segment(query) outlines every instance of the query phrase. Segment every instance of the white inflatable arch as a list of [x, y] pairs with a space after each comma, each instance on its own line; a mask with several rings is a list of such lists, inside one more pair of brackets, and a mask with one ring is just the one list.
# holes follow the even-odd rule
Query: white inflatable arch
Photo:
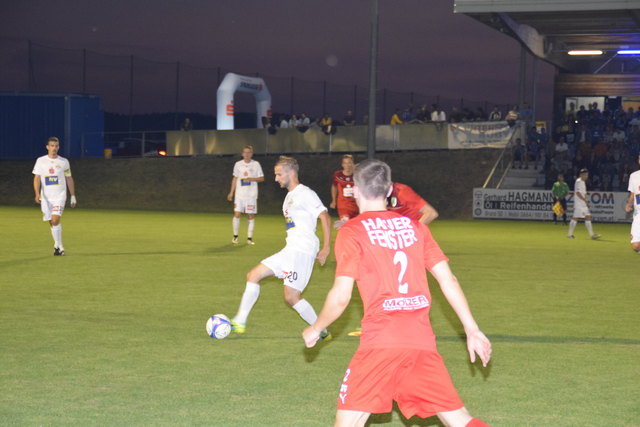
[[243, 76], [232, 73], [227, 73], [217, 90], [217, 130], [229, 130], [234, 129], [234, 101], [233, 96], [236, 91], [247, 92], [253, 94], [256, 100], [257, 128], [263, 128], [262, 117], [271, 117], [271, 96], [262, 78]]

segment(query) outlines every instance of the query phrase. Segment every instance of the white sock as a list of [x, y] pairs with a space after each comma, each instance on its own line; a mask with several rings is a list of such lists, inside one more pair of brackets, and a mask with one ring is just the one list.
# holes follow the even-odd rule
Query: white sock
[[[299, 300], [293, 307], [303, 319], [311, 326], [317, 320], [317, 316], [315, 311], [309, 302], [304, 299]], [[322, 332], [326, 332], [326, 328], [325, 330]]]
[[592, 222], [590, 221], [585, 221], [585, 227], [586, 227], [588, 232], [590, 236], [593, 236], [594, 233], [593, 232]]
[[570, 222], [569, 227], [568, 235], [571, 236], [572, 236], [574, 231], [577, 224], [577, 221], [576, 221], [572, 219]]
[[62, 243], [62, 228], [61, 224], [57, 224], [59, 225], [53, 226], [51, 227], [51, 231], [54, 242], [54, 247], [57, 248], [63, 248]]
[[234, 236], [238, 236], [239, 232], [240, 218], [234, 216], [232, 221], [233, 227], [233, 234]]
[[248, 238], [252, 238], [253, 234], [255, 219], [249, 219], [248, 222]]
[[249, 314], [252, 308], [257, 301], [259, 297], [260, 293], [260, 286], [258, 283], [250, 282], [246, 282], [246, 285], [237, 314], [233, 319], [237, 323], [245, 324], [247, 320]]

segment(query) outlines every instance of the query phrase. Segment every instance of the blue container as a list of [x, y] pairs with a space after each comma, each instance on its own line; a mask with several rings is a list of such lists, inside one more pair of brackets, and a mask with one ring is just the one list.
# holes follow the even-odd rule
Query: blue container
[[33, 159], [46, 153], [45, 146], [49, 137], [56, 136], [61, 142], [60, 155], [67, 158], [90, 157], [102, 157], [104, 148], [103, 136], [104, 128], [104, 115], [100, 107], [100, 98], [92, 95], [63, 94], [15, 93], [0, 93], [0, 159]]

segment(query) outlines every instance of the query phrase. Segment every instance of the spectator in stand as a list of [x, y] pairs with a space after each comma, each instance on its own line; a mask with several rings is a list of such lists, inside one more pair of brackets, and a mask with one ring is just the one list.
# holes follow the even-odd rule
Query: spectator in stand
[[459, 123], [463, 121], [464, 121], [464, 119], [463, 114], [459, 111], [457, 107], [452, 107], [452, 108], [450, 116], [450, 122], [453, 123]]
[[289, 120], [289, 128], [297, 128], [297, 127], [299, 123], [298, 117], [294, 114], [293, 114]]
[[329, 114], [324, 114], [324, 115], [320, 122], [320, 126], [322, 130], [322, 132], [326, 135], [332, 135], [336, 133], [336, 129], [333, 123], [333, 120]]
[[528, 159], [534, 163], [534, 169], [537, 170], [539, 163], [541, 159], [541, 154], [544, 150], [544, 146], [542, 140], [543, 139], [535, 126], [532, 126], [529, 131], [527, 138], [527, 147]]
[[397, 108], [396, 108], [394, 113], [391, 118], [390, 123], [393, 126], [405, 123], [401, 120], [400, 116], [401, 110]]
[[499, 110], [497, 106], [494, 106], [490, 114], [489, 115], [489, 121], [501, 121], [502, 119], [502, 114], [500, 110]]
[[352, 126], [356, 124], [356, 121], [354, 116], [352, 110], [348, 110], [346, 114], [343, 119], [343, 125], [346, 126]]
[[311, 123], [309, 118], [304, 111], [303, 111], [297, 121], [296, 128], [299, 131], [303, 133], [307, 131], [309, 128]]
[[576, 113], [577, 113], [574, 102], [570, 102], [570, 106], [569, 109], [566, 110], [564, 116], [566, 120], [575, 120]]
[[402, 113], [402, 121], [405, 123], [411, 123], [414, 117], [412, 112], [413, 108], [412, 106], [408, 106]]
[[189, 117], [186, 117], [183, 122], [181, 126], [181, 130], [184, 131], [189, 131], [193, 130], [193, 124]]
[[513, 146], [513, 157], [512, 168], [516, 168], [518, 162], [518, 168], [522, 170], [523, 162], [528, 170], [528, 164], [527, 157], [526, 146], [522, 144], [521, 138], [516, 138], [515, 144]]
[[417, 123], [422, 124], [428, 122], [430, 119], [430, 113], [426, 104], [423, 104], [416, 114], [416, 116], [412, 123]]
[[282, 129], [289, 128], [289, 122], [283, 114], [281, 117], [281, 118], [279, 126]]
[[364, 116], [363, 114], [362, 121], [362, 125], [366, 125], [365, 126], [369, 124], [369, 116], [365, 114]]
[[482, 107], [478, 107], [475, 112], [475, 121], [487, 121], [487, 115]]
[[568, 158], [567, 154], [569, 149], [568, 145], [564, 139], [565, 138], [560, 138], [556, 144], [555, 147], [554, 161], [558, 170], [563, 170], [565, 169]]
[[443, 129], [443, 125], [446, 121], [447, 119], [446, 114], [442, 109], [442, 108], [436, 105], [433, 105], [434, 109], [431, 115], [431, 119], [436, 125], [437, 130], [440, 131]]
[[518, 107], [516, 106], [512, 106], [514, 107], [510, 110], [509, 110], [505, 118], [509, 126], [511, 127], [515, 126], [516, 122], [519, 118]]

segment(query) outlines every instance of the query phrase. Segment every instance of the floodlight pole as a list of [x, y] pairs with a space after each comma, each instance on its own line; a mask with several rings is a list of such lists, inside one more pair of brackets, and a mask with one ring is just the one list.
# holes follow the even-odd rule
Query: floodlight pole
[[379, 4], [378, 0], [371, 0], [371, 8], [370, 60], [369, 93], [368, 125], [367, 138], [367, 159], [373, 159], [375, 155], [376, 135], [376, 103], [377, 81], [377, 66], [378, 44], [378, 38]]

